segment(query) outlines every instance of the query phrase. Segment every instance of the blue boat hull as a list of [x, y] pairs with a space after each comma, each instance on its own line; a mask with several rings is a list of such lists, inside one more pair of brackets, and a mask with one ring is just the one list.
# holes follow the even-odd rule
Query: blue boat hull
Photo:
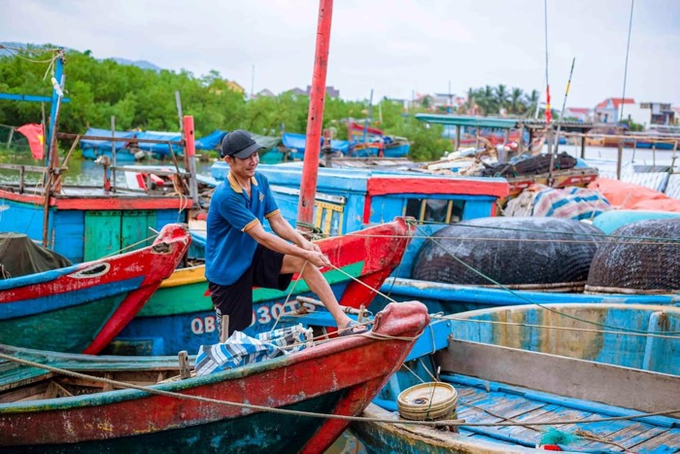
[[[219, 338], [215, 312], [210, 306], [206, 310], [187, 313], [177, 313], [154, 316], [146, 316], [142, 313], [130, 321], [108, 348], [107, 353], [112, 354], [139, 355], [175, 355], [180, 351], [185, 350], [192, 354], [196, 354], [202, 345], [209, 345], [217, 343]], [[290, 313], [295, 311], [297, 304], [293, 298], [289, 301], [289, 305], [284, 309], [285, 297], [272, 300], [255, 302], [253, 306], [253, 313], [254, 323], [243, 332], [250, 335], [268, 331], [275, 327], [276, 320], [275, 316], [284, 313]], [[343, 283], [331, 286], [335, 295], [339, 298], [348, 284]], [[309, 311], [314, 312], [317, 308], [311, 305], [305, 306]], [[310, 293], [305, 293], [301, 296], [314, 296]]]
[[[407, 359], [407, 366], [395, 374], [364, 413], [365, 417], [394, 421], [352, 423], [352, 430], [371, 453], [455, 452], [516, 453], [532, 452], [540, 444], [555, 444], [568, 451], [607, 452], [625, 451], [664, 453], [680, 450], [680, 419], [673, 415], [655, 413], [678, 408], [677, 390], [680, 385], [680, 344], [676, 335], [680, 328], [680, 309], [672, 306], [617, 304], [555, 304], [540, 307], [527, 305], [471, 311], [434, 320], [419, 339]], [[458, 397], [456, 416], [465, 421], [455, 433], [417, 425], [400, 426], [396, 399], [401, 392], [417, 384], [430, 381], [440, 367], [438, 379], [454, 386]], [[564, 441], [550, 441], [545, 435], [549, 427], [532, 423], [549, 423], [565, 434]], [[595, 436], [590, 439], [580, 436], [579, 429]], [[579, 422], [565, 425], [559, 422], [572, 420]]]

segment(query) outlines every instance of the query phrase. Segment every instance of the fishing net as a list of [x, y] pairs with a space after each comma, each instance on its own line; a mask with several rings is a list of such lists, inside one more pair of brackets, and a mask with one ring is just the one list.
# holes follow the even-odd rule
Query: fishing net
[[601, 245], [594, 257], [588, 277], [586, 291], [590, 293], [632, 293], [651, 294], [680, 293], [680, 219], [653, 219], [637, 221], [614, 230], [609, 241]]
[[466, 221], [443, 228], [424, 243], [415, 260], [412, 275], [414, 279], [455, 284], [494, 286], [488, 278], [507, 286], [520, 289], [541, 289], [555, 291], [573, 291], [582, 290], [588, 275], [590, 263], [597, 249], [597, 238], [591, 235], [602, 233], [599, 229], [585, 223], [567, 219], [532, 217], [493, 217]]

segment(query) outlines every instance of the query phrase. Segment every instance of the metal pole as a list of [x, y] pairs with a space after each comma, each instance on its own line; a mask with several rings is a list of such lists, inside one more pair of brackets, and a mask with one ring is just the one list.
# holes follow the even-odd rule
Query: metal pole
[[306, 148], [303, 165], [303, 170], [298, 208], [298, 222], [304, 227], [312, 224], [318, 170], [320, 147], [320, 138], [322, 125], [326, 78], [329, 48], [333, 0], [320, 0], [319, 8], [315, 60], [312, 84], [310, 96], [310, 106], [308, 116], [306, 138]]
[[575, 61], [575, 56], [572, 61], [570, 72], [563, 102], [562, 108], [558, 122], [557, 130], [556, 134], [557, 142], [555, 146], [555, 154], [559, 153], [558, 152], [559, 146], [559, 135], [562, 121], [564, 116], [564, 112], [566, 108], [566, 103], [571, 83], [573, 72]]
[[453, 151], [457, 151], [460, 147], [461, 139], [461, 127], [460, 125], [456, 125], [456, 149]]
[[59, 51], [55, 60], [55, 71], [53, 81], [53, 88], [50, 113], [50, 120], [47, 145], [48, 143], [48, 151], [46, 155], [45, 167], [49, 167], [51, 150], [56, 139], [57, 122], [60, 104], [63, 94], [63, 89], [65, 80], [65, 76], [63, 72], [64, 53], [63, 51]]
[[586, 139], [585, 134], [581, 136], [581, 159], [585, 159], [585, 145]]
[[[183, 142], [185, 138], [184, 124], [184, 120], [181, 103], [180, 92], [176, 90], [175, 95], [176, 105], [178, 114], [179, 124], [180, 137], [180, 141]], [[189, 165], [189, 159], [186, 152], [183, 155], [183, 164], [185, 169], [188, 169]], [[192, 127], [193, 129], [193, 122]]]
[[624, 71], [623, 90], [622, 95], [621, 110], [619, 118], [619, 123], [622, 122], [623, 115], [625, 103], [625, 98], [627, 78], [628, 57], [629, 57], [630, 42], [632, 26], [633, 15], [634, 5], [634, 0], [631, 0], [631, 7], [630, 14], [628, 35], [627, 42], [627, 47], [625, 61]]
[[617, 180], [621, 180], [621, 173], [622, 159], [623, 143], [623, 139], [620, 138], [618, 142], [617, 159], [617, 168], [616, 172], [617, 176]]
[[188, 166], [190, 177], [189, 182], [190, 194], [194, 203], [197, 208], [201, 208], [198, 197], [198, 193], [196, 173], [195, 154], [195, 136], [193, 116], [184, 116], [184, 124], [183, 128], [185, 137], [185, 155], [188, 160]]
[[[111, 146], [112, 158], [112, 170], [113, 190], [115, 193], [116, 187], [116, 171], [117, 159], [116, 146], [116, 142], [112, 140]], [[115, 139], [115, 116], [111, 116], [111, 135], [112, 139]], [[151, 188], [147, 188], [147, 190]]]

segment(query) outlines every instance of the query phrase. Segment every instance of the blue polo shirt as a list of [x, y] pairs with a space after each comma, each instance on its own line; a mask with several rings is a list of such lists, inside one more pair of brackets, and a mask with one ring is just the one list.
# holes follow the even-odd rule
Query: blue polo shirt
[[206, 253], [206, 265], [205, 274], [208, 281], [221, 285], [230, 285], [236, 282], [251, 264], [258, 243], [246, 231], [279, 211], [272, 195], [267, 178], [257, 171], [251, 181], [251, 193], [250, 198], [233, 176], [229, 173], [226, 180], [217, 187], [211, 200], [207, 220]]

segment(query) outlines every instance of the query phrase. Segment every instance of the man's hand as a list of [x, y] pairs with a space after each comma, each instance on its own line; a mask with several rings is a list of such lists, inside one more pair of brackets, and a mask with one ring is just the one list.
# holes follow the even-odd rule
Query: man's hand
[[303, 249], [314, 252], [321, 252], [321, 251], [320, 247], [316, 244], [305, 239], [304, 239], [302, 243], [299, 246]]
[[[328, 257], [321, 252], [317, 250], [311, 250], [313, 251], [308, 250], [308, 252], [304, 258], [315, 266], [319, 268], [331, 266], [331, 262], [329, 261]], [[314, 245], [318, 250], [318, 246]]]

